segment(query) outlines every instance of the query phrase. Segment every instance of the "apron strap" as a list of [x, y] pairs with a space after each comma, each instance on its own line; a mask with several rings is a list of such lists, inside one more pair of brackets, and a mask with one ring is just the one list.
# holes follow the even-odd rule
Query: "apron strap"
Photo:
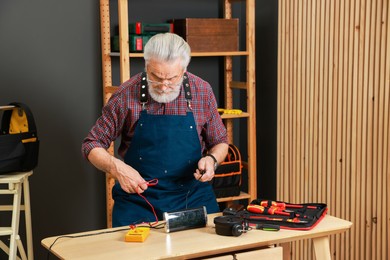
[[141, 76], [141, 80], [140, 97], [140, 101], [142, 105], [142, 110], [145, 110], [145, 106], [148, 100], [148, 90], [147, 77], [146, 72], [143, 72]]
[[192, 96], [189, 82], [187, 73], [184, 73], [183, 78], [183, 82], [185, 94], [185, 97], [187, 102], [187, 106], [189, 110], [192, 110], [191, 104]]
[[[142, 109], [145, 110], [148, 99], [148, 87], [146, 71], [141, 74], [141, 79], [140, 98], [140, 102], [142, 105]], [[187, 106], [191, 111], [192, 109], [191, 104], [192, 96], [189, 82], [187, 73], [184, 73], [183, 78], [183, 84], [185, 93], [185, 97], [187, 102]]]

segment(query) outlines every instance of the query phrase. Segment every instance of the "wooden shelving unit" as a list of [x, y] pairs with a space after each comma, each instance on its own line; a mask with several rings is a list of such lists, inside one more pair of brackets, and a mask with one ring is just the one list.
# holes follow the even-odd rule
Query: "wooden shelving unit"
[[[243, 56], [248, 55], [250, 54], [246, 51], [238, 51], [234, 52], [192, 52], [191, 55], [193, 57], [203, 57], [222, 56]], [[141, 53], [129, 53], [129, 57], [132, 58], [137, 58], [143, 57], [143, 54]], [[113, 52], [109, 54], [113, 57], [117, 56], [117, 58], [121, 54], [117, 52]]]
[[[246, 111], [238, 115], [223, 115], [222, 117], [227, 128], [229, 138], [229, 142], [233, 143], [233, 127], [234, 121], [239, 118], [245, 118], [247, 121], [247, 150], [248, 158], [243, 164], [247, 171], [248, 177], [248, 192], [242, 192], [239, 196], [223, 198], [219, 198], [217, 202], [225, 202], [229, 203], [240, 200], [246, 200], [250, 201], [257, 198], [256, 141], [256, 115], [255, 92], [256, 88], [255, 75], [255, 0], [225, 0], [223, 3], [224, 16], [220, 18], [232, 19], [232, 2], [245, 1], [246, 17], [246, 45], [244, 51], [224, 52], [196, 52], [192, 53], [192, 57], [210, 57], [215, 56], [224, 57], [224, 77], [225, 81], [224, 94], [224, 100], [225, 108], [229, 109], [233, 109], [233, 89], [239, 89], [246, 92]], [[119, 60], [120, 64], [120, 82], [122, 83], [130, 78], [130, 59], [143, 57], [142, 53], [129, 53], [128, 36], [128, 0], [118, 0], [118, 18], [120, 41], [119, 39], [120, 52], [111, 52], [110, 42], [111, 36], [110, 31], [110, 0], [100, 0], [101, 34], [102, 56], [103, 93], [104, 103], [105, 104], [117, 87], [112, 85], [112, 59]], [[246, 82], [238, 82], [233, 80], [233, 68], [234, 64], [233, 59], [234, 56], [239, 56], [246, 57]], [[111, 227], [112, 211], [113, 203], [111, 189], [115, 182], [107, 172], [106, 177], [107, 227]], [[110, 153], [114, 154], [113, 144], [110, 149]]]

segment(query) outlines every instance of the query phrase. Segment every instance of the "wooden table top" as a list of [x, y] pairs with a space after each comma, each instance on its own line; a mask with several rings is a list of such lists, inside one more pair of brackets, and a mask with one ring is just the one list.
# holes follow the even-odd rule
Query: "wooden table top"
[[[326, 236], [343, 232], [347, 230], [352, 226], [351, 222], [328, 215], [315, 227], [311, 230], [307, 231], [286, 230], [274, 231], [252, 230], [238, 237], [226, 236], [220, 236], [216, 234], [213, 220], [216, 214], [208, 216], [208, 223], [207, 227], [169, 233], [165, 233], [164, 229], [152, 229], [150, 234], [144, 242], [125, 242], [124, 238], [127, 231], [122, 228], [115, 228], [72, 234], [74, 236], [92, 234], [96, 235], [75, 238], [63, 237], [57, 240], [51, 249], [54, 254], [63, 259], [92, 259], [96, 260], [101, 259], [135, 259], [180, 259], [207, 256], [221, 253], [234, 252], [239, 250], [255, 248], [280, 243]], [[48, 249], [59, 236], [42, 239], [42, 245]]]

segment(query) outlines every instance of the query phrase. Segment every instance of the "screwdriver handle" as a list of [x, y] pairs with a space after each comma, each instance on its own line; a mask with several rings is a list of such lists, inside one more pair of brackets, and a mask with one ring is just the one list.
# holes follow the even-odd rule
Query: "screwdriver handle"
[[260, 229], [266, 231], [278, 231], [280, 230], [280, 226], [279, 225], [269, 224], [256, 224], [256, 229]]
[[279, 210], [284, 210], [286, 208], [286, 204], [282, 202], [278, 202], [269, 200], [264, 200], [260, 202], [260, 205], [264, 207], [275, 207], [281, 209]]

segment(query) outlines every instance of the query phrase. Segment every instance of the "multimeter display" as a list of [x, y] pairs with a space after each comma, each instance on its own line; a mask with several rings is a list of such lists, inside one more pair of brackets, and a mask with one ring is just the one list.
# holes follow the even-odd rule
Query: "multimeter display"
[[180, 211], [169, 212], [165, 212], [163, 215], [165, 222], [166, 220], [165, 230], [167, 233], [176, 231], [196, 228], [205, 227], [207, 223], [207, 213], [206, 208], [204, 205], [203, 207], [188, 209]]

